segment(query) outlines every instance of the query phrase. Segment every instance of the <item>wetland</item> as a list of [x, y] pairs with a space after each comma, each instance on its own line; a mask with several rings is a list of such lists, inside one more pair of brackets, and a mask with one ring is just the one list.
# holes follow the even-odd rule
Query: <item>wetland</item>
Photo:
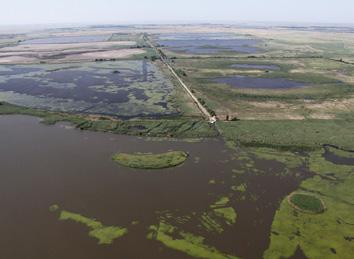
[[[111, 26], [50, 30], [18, 35], [0, 35], [0, 64], [0, 86], [0, 203], [5, 213], [0, 214], [1, 244], [0, 258], [14, 259], [33, 258], [88, 258], [152, 258], [156, 259], [205, 258], [263, 258], [267, 259], [294, 258], [351, 258], [354, 253], [354, 154], [354, 69], [352, 64], [354, 53], [352, 36], [334, 30], [278, 27], [260, 28], [205, 24], [201, 25], [181, 25]], [[216, 115], [216, 123], [210, 123], [203, 116], [195, 99], [209, 112]], [[184, 82], [192, 94], [182, 89], [180, 81]], [[175, 70], [177, 77], [169, 70]]]
[[[196, 249], [203, 249], [221, 255], [238, 255], [246, 258], [259, 257], [269, 244], [268, 235], [274, 213], [278, 202], [297, 187], [306, 172], [300, 176], [290, 173], [281, 177], [276, 175], [284, 173], [284, 167], [279, 163], [253, 159], [246, 159], [242, 152], [233, 155], [224, 145], [220, 139], [211, 139], [193, 143], [164, 141], [155, 142], [133, 137], [101, 133], [94, 133], [71, 128], [69, 124], [58, 124], [54, 126], [41, 125], [35, 117], [17, 116], [0, 116], [1, 160], [2, 166], [1, 175], [1, 201], [10, 213], [1, 215], [1, 226], [5, 234], [0, 239], [6, 245], [0, 253], [2, 257], [13, 258], [20, 258], [30, 254], [35, 257], [68, 258], [96, 258], [102, 256], [107, 258], [148, 256], [152, 258], [188, 258], [188, 247], [176, 250], [169, 249], [159, 242], [147, 237], [149, 227], [158, 225], [164, 222], [183, 232], [203, 239], [194, 244]], [[115, 152], [151, 152], [162, 153], [172, 149], [188, 151], [190, 157], [182, 167], [168, 168], [152, 173], [117, 166], [110, 158]], [[91, 226], [92, 231], [107, 226], [117, 226], [121, 229], [127, 229], [127, 234], [116, 239], [107, 247], [101, 247], [84, 226], [80, 222]], [[10, 235], [26, 245], [20, 249], [6, 237]], [[247, 193], [231, 188], [242, 184], [247, 185]], [[66, 211], [58, 219], [55, 212], [62, 208]], [[143, 249], [130, 249], [137, 245]], [[90, 218], [99, 219], [91, 223]], [[165, 235], [171, 234], [168, 230]]]

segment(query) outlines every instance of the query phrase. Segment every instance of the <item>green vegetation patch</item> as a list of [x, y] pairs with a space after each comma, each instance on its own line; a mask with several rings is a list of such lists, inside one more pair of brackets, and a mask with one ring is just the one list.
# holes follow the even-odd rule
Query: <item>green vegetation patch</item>
[[[111, 244], [114, 240], [123, 236], [129, 231], [125, 228], [114, 226], [105, 226], [100, 222], [94, 219], [88, 218], [79, 214], [71, 212], [64, 210], [62, 210], [59, 215], [59, 219], [64, 221], [66, 220], [70, 220], [75, 222], [80, 223], [86, 226], [90, 229], [89, 236], [93, 237], [99, 240], [98, 244], [107, 245]], [[50, 205], [50, 211], [55, 211], [59, 209], [59, 205]]]
[[289, 168], [296, 168], [301, 166], [304, 162], [304, 160], [302, 156], [288, 151], [272, 149], [273, 148], [265, 148], [259, 147], [261, 148], [252, 148], [251, 151], [254, 154], [259, 158], [267, 160], [274, 160], [280, 162], [284, 164]]
[[160, 169], [174, 167], [179, 165], [185, 162], [188, 157], [187, 153], [180, 151], [172, 151], [161, 154], [139, 153], [132, 154], [120, 153], [113, 156], [113, 160], [117, 162], [121, 165], [132, 168], [145, 169]]
[[336, 148], [332, 147], [326, 147], [328, 150], [329, 151], [337, 156], [345, 158], [353, 158], [354, 160], [354, 152], [350, 152]]
[[[326, 160], [323, 156], [323, 149], [310, 153], [308, 164], [311, 171], [314, 172], [314, 176], [302, 182], [297, 193], [303, 193], [314, 196], [323, 201], [326, 207], [325, 213], [316, 214], [312, 213], [302, 213], [297, 210], [289, 203], [287, 198], [283, 200], [279, 209], [276, 213], [272, 226], [270, 239], [271, 239], [270, 245], [264, 255], [264, 259], [281, 258], [290, 258], [299, 246], [307, 258], [350, 258], [354, 251], [353, 241], [354, 235], [354, 166], [342, 165], [337, 165]], [[298, 195], [297, 200], [298, 205], [317, 209], [321, 208], [317, 200], [309, 199]], [[304, 206], [304, 199], [306, 202]]]
[[104, 132], [108, 132], [116, 134], [123, 134], [139, 136], [156, 137], [181, 138], [195, 138], [216, 137], [218, 134], [214, 127], [213, 127], [206, 121], [198, 119], [187, 119], [183, 118], [155, 120], [151, 119], [120, 120], [109, 117], [96, 117], [91, 116], [58, 112], [53, 112], [37, 109], [13, 105], [5, 102], [0, 102], [0, 115], [13, 115], [17, 114], [35, 116], [41, 118], [43, 123], [51, 125], [61, 121], [66, 121], [72, 123], [77, 129]]
[[214, 204], [210, 205], [211, 210], [212, 209], [216, 216], [223, 218], [228, 225], [236, 224], [237, 214], [233, 208], [226, 205], [230, 202], [228, 201], [230, 201], [228, 197], [221, 197], [221, 198], [217, 200]]
[[225, 196], [221, 197], [209, 207], [214, 208], [216, 208], [226, 206], [226, 204], [229, 202], [229, 198]]
[[218, 122], [218, 127], [226, 140], [242, 144], [246, 146], [261, 147], [265, 147], [278, 149], [297, 150], [307, 150], [320, 149], [325, 144], [329, 144], [339, 146], [343, 148], [352, 149], [354, 146], [354, 121], [334, 120], [304, 120], [300, 121], [292, 120], [271, 120], [269, 121], [248, 121], [226, 122]]
[[231, 225], [236, 223], [237, 214], [236, 214], [235, 210], [231, 207], [227, 207], [223, 208], [218, 208], [214, 209], [215, 214], [225, 219], [226, 220], [227, 224]]
[[223, 226], [219, 223], [215, 217], [217, 216], [215, 212], [213, 211], [209, 211], [204, 213], [200, 216], [200, 223], [202, 228], [208, 232], [212, 232], [220, 234], [221, 233], [224, 231]]
[[295, 193], [295, 194], [290, 195], [288, 199], [289, 203], [295, 207], [295, 208], [300, 210], [302, 211], [314, 213], [320, 213], [324, 212], [325, 208], [325, 206], [321, 200], [316, 197], [312, 195]]
[[237, 186], [235, 185], [231, 187], [233, 191], [238, 191], [243, 193], [244, 191], [245, 193], [247, 189], [247, 185], [246, 184], [242, 184]]
[[151, 233], [147, 237], [162, 242], [166, 246], [172, 249], [180, 251], [185, 253], [193, 257], [199, 258], [212, 259], [234, 259], [238, 257], [230, 255], [225, 254], [217, 250], [216, 248], [207, 246], [204, 242], [204, 238], [200, 236], [197, 236], [191, 233], [180, 231], [175, 227], [165, 223], [161, 222], [158, 226], [150, 226]]

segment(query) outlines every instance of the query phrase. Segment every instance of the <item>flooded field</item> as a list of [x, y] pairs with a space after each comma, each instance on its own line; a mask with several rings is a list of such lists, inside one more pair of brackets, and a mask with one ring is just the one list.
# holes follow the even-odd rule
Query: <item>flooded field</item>
[[77, 43], [98, 42], [106, 41], [109, 39], [111, 35], [82, 35], [80, 36], [59, 36], [44, 38], [32, 39], [26, 40], [20, 43], [20, 44], [24, 45], [33, 44], [66, 44]]
[[282, 89], [297, 88], [302, 87], [305, 85], [303, 83], [281, 78], [259, 78], [243, 76], [233, 76], [231, 77], [222, 77], [213, 79], [214, 82], [219, 83], [226, 84], [236, 88], [261, 89]]
[[248, 53], [252, 53], [259, 52], [257, 45], [260, 41], [256, 39], [238, 36], [234, 34], [214, 33], [184, 33], [186, 34], [180, 33], [182, 34], [164, 34], [160, 36], [157, 41], [160, 45], [174, 52], [180, 53], [193, 54], [216, 54], [226, 52]]
[[147, 61], [120, 61], [116, 62], [93, 63], [73, 64], [33, 65], [8, 65], [0, 67], [0, 100], [24, 106], [53, 110], [121, 116], [148, 116], [173, 114], [177, 113], [167, 102], [173, 91], [173, 85], [153, 64]]
[[[212, 139], [194, 143], [161, 141], [155, 142], [132, 137], [88, 132], [72, 129], [65, 124], [54, 126], [42, 126], [36, 118], [20, 116], [0, 116], [0, 124], [0, 162], [2, 166], [0, 173], [0, 202], [5, 213], [0, 214], [1, 244], [0, 257], [16, 259], [29, 258], [108, 258], [193, 258], [190, 250], [203, 252], [207, 258], [260, 258], [269, 245], [270, 230], [275, 211], [283, 198], [297, 188], [299, 184], [308, 174], [305, 169], [289, 170], [278, 162], [257, 159], [244, 151], [229, 152], [221, 140]], [[161, 153], [169, 150], [182, 150], [190, 153], [187, 162], [179, 167], [154, 171], [124, 168], [114, 163], [110, 157], [116, 152], [148, 152]], [[85, 224], [90, 221], [97, 225], [99, 221], [105, 226], [116, 226], [124, 230], [123, 235], [104, 244], [98, 242]], [[177, 240], [178, 245], [172, 241]]]

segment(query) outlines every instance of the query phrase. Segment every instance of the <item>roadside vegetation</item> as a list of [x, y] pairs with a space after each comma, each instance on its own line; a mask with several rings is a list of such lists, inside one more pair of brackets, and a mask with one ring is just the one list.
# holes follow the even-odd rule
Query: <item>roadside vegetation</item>
[[132, 168], [143, 169], [160, 169], [174, 167], [179, 165], [185, 162], [188, 157], [187, 153], [180, 151], [170, 151], [172, 152], [161, 153], [163, 154], [139, 153], [132, 154], [120, 153], [117, 154], [112, 157], [113, 160], [121, 165]]

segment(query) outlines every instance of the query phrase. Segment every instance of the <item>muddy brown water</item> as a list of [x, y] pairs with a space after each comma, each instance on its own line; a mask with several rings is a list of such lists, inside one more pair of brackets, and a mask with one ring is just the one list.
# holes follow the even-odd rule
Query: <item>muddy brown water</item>
[[[219, 196], [230, 196], [230, 204], [237, 212], [238, 216], [236, 224], [228, 228], [221, 234], [210, 233], [204, 235], [207, 245], [212, 246], [225, 253], [232, 254], [245, 258], [260, 258], [269, 245], [269, 237], [272, 220], [281, 200], [295, 189], [306, 174], [296, 177], [291, 173], [281, 174], [285, 169], [280, 163], [255, 159], [254, 168], [259, 168], [260, 172], [255, 172], [250, 169], [240, 176], [232, 177], [232, 170], [241, 167], [241, 161], [230, 159], [238, 155], [228, 151], [221, 139], [213, 139], [195, 143], [159, 141], [149, 141], [135, 137], [81, 131], [70, 128], [65, 124], [46, 126], [39, 123], [37, 118], [22, 116], [0, 116], [0, 202], [2, 210], [0, 214], [0, 258], [13, 259], [59, 259], [146, 258], [191, 258], [187, 254], [173, 250], [154, 240], [147, 240], [148, 226], [159, 223], [158, 212], [166, 210], [188, 215], [196, 211], [196, 217], [205, 211]], [[170, 150], [185, 150], [191, 155], [184, 165], [175, 168], [155, 171], [143, 171], [121, 167], [110, 160], [114, 152], [164, 152]], [[96, 239], [88, 236], [89, 228], [79, 223], [58, 220], [58, 214], [49, 212], [48, 207], [53, 204], [58, 204], [61, 208], [89, 217], [95, 218], [107, 226], [112, 225], [127, 227], [129, 232], [126, 236], [116, 240], [110, 245], [98, 245]], [[231, 186], [239, 183], [247, 183], [247, 191], [244, 200], [238, 199], [238, 194], [232, 193]], [[197, 234], [201, 233], [191, 219], [185, 230]], [[218, 184], [213, 185], [209, 184], [209, 179], [215, 179]], [[140, 221], [138, 225], [130, 225], [135, 220]]]

